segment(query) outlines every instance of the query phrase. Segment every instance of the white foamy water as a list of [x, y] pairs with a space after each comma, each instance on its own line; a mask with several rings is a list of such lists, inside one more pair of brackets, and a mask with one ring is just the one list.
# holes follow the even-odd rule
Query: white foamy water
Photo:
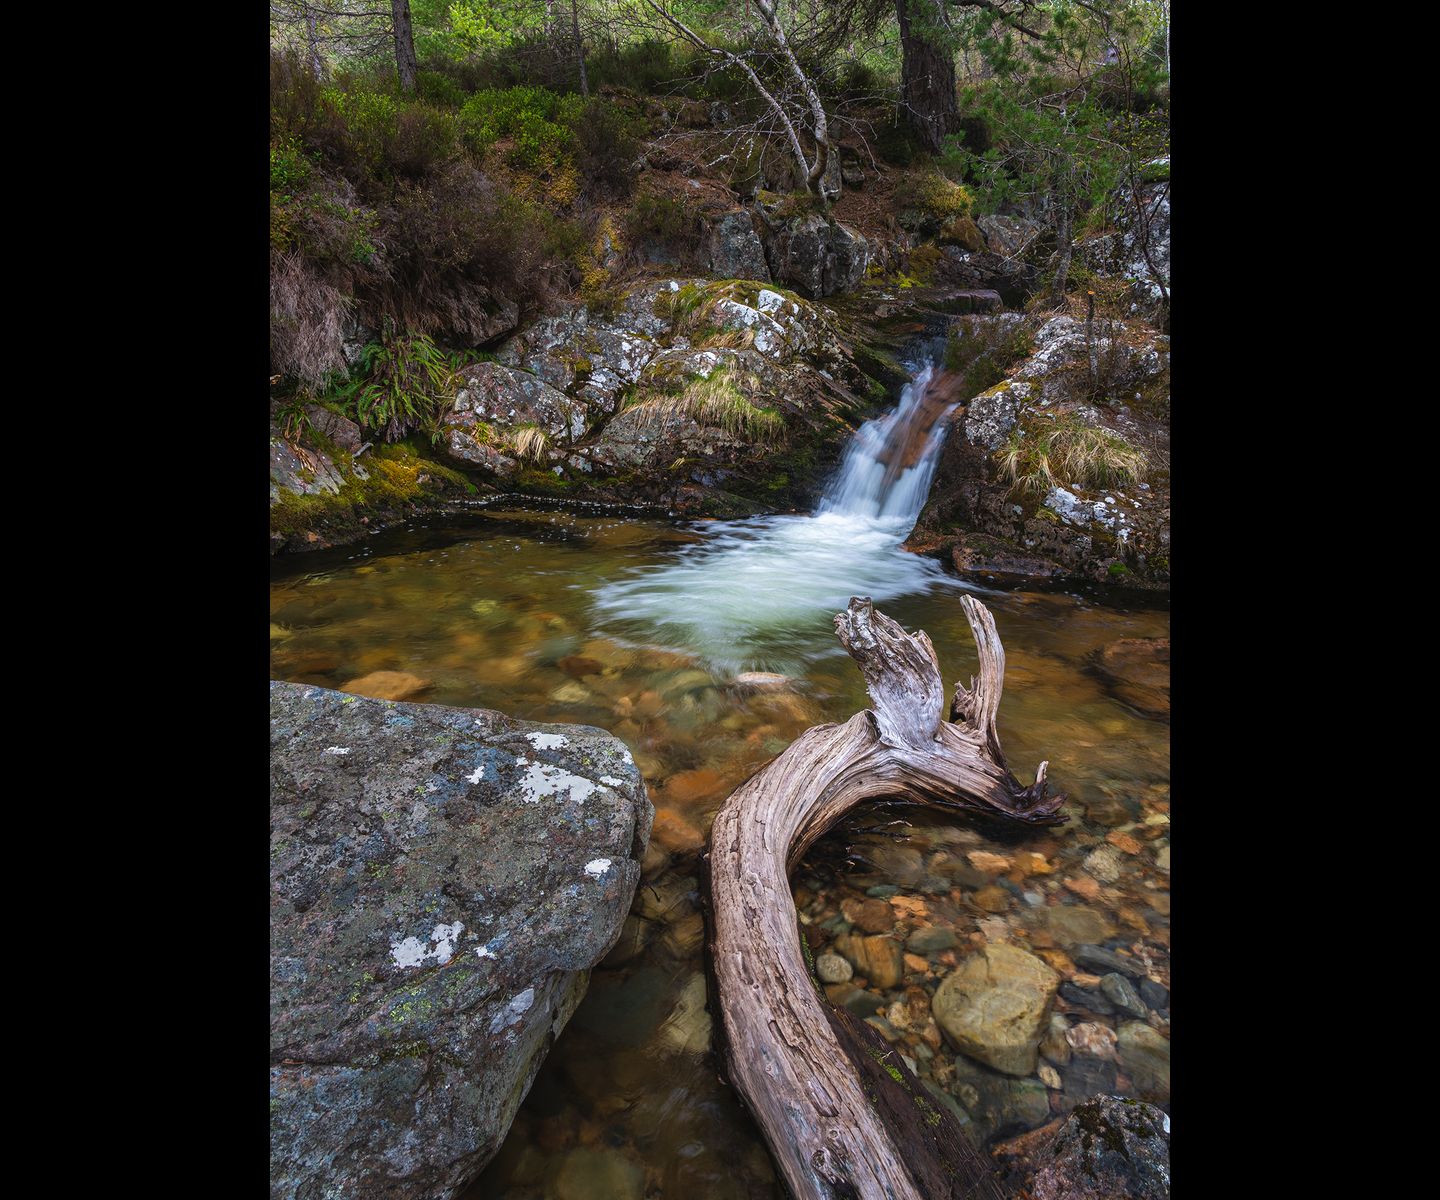
[[946, 421], [932, 431], [916, 467], [896, 473], [878, 459], [891, 435], [913, 416], [933, 370], [927, 366], [905, 388], [896, 409], [858, 429], [814, 515], [766, 517], [701, 526], [706, 541], [682, 548], [672, 563], [650, 567], [601, 587], [593, 596], [597, 610], [645, 641], [696, 652], [722, 673], [761, 669], [796, 672], [806, 661], [840, 651], [834, 640], [832, 618], [854, 596], [869, 596], [878, 603], [947, 586], [964, 587], [933, 560], [900, 549], [925, 503], [944, 439]]
[[921, 415], [921, 398], [934, 372], [927, 364], [905, 387], [895, 410], [860, 427], [848, 445], [839, 472], [816, 507], [819, 514], [834, 513], [904, 522], [901, 541], [912, 528], [927, 498], [948, 425], [946, 420], [937, 421], [916, 466], [897, 473], [880, 459], [891, 438], [905, 439], [913, 421]]

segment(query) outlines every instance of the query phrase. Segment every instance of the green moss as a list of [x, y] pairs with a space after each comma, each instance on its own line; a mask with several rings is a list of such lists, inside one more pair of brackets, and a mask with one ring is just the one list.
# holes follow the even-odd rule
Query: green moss
[[547, 496], [570, 496], [584, 486], [581, 480], [554, 475], [553, 471], [540, 470], [532, 468], [521, 471], [514, 481], [516, 489], [526, 493]]
[[449, 495], [478, 494], [479, 490], [463, 473], [434, 460], [414, 444], [403, 442], [378, 446], [358, 462], [367, 478], [360, 477], [347, 453], [332, 446], [326, 451], [344, 480], [337, 494], [301, 495], [282, 489], [270, 509], [270, 531], [287, 539], [300, 539], [311, 533], [328, 540], [349, 540], [366, 530], [361, 518], [386, 518]]

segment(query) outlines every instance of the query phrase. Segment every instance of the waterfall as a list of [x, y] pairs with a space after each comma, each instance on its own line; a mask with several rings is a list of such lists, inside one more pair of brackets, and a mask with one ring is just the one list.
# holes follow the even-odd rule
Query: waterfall
[[944, 586], [964, 587], [932, 560], [900, 549], [926, 500], [943, 444], [951, 404], [946, 387], [931, 388], [933, 366], [919, 366], [894, 409], [862, 426], [852, 438], [814, 513], [709, 523], [700, 529], [706, 540], [683, 548], [672, 561], [639, 569], [596, 590], [592, 602], [622, 636], [699, 653], [720, 672], [758, 669], [792, 672], [814, 656], [837, 653], [829, 620], [857, 594], [882, 602]]
[[904, 535], [911, 530], [926, 500], [945, 437], [945, 420], [954, 405], [926, 398], [935, 368], [927, 364], [904, 388], [896, 409], [860, 427], [848, 445], [839, 470], [819, 502], [817, 514], [833, 513], [904, 523]]

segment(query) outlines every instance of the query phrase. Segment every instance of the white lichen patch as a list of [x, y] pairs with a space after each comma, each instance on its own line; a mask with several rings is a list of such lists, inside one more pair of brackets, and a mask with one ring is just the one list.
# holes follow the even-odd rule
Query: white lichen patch
[[582, 802], [596, 790], [597, 785], [591, 780], [571, 774], [563, 768], [542, 764], [533, 764], [526, 767], [525, 773], [519, 781], [522, 798], [526, 803], [536, 803], [543, 798], [567, 793], [571, 800]]
[[511, 999], [504, 1009], [496, 1014], [490, 1025], [490, 1032], [494, 1034], [518, 1022], [533, 1004], [535, 996], [533, 987], [524, 990]]
[[473, 774], [466, 777], [469, 783], [478, 785], [481, 781], [484, 773], [484, 769], [483, 764], [477, 767]]
[[[446, 965], [453, 957], [455, 945], [464, 926], [458, 921], [450, 925], [438, 924], [425, 942], [414, 936], [390, 943], [392, 959], [397, 966], [404, 968], [422, 966], [427, 959], [433, 959], [440, 965]], [[432, 949], [430, 942], [436, 943]]]
[[538, 750], [560, 748], [569, 745], [566, 735], [532, 732], [525, 735], [527, 740]]
[[487, 944], [476, 948], [477, 958], [495, 960], [496, 956]]
[[351, 753], [351, 747], [346, 747], [332, 746], [327, 748], [322, 752], [327, 755], [343, 756]]
[[591, 860], [584, 868], [584, 874], [598, 880], [602, 878], [611, 867], [611, 860], [607, 858]]
[[608, 775], [600, 776], [600, 782], [611, 787], [620, 787], [624, 785], [624, 781], [616, 777]]

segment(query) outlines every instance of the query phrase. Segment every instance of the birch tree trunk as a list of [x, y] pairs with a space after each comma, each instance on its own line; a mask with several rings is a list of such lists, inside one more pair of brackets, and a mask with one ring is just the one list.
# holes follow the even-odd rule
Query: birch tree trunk
[[305, 10], [307, 45], [309, 59], [312, 72], [317, 81], [321, 80], [323, 75], [323, 65], [319, 45], [316, 13], [307, 6]]

